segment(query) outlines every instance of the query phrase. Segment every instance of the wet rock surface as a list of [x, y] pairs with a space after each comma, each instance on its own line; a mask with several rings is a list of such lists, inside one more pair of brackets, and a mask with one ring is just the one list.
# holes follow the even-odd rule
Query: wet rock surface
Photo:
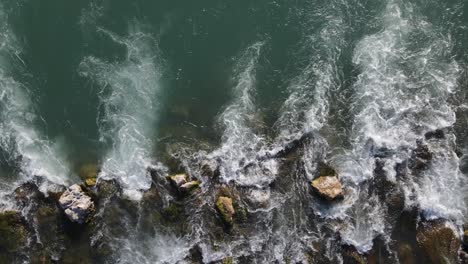
[[69, 187], [62, 195], [59, 200], [59, 204], [62, 209], [69, 220], [73, 222], [78, 224], [82, 224], [86, 222], [95, 210], [94, 203], [89, 195], [87, 195], [79, 185], [76, 184]]
[[27, 231], [24, 219], [20, 212], [16, 211], [5, 211], [0, 213], [0, 252], [4, 252], [8, 254], [18, 253], [26, 244], [27, 240]]
[[459, 263], [458, 253], [460, 248], [461, 242], [453, 227], [449, 222], [442, 220], [435, 221], [421, 222], [417, 229], [417, 234], [416, 234], [418, 245], [433, 263]]
[[343, 188], [337, 176], [322, 176], [310, 182], [313, 188], [313, 189], [317, 194], [326, 199], [330, 201], [343, 198]]

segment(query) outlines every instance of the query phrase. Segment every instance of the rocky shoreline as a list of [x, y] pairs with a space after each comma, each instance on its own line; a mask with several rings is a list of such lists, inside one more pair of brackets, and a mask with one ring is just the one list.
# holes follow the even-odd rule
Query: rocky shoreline
[[[269, 190], [255, 189], [220, 182], [217, 176], [219, 172], [216, 162], [212, 160], [198, 161], [199, 174], [190, 174], [180, 165], [173, 168], [177, 173], [166, 175], [156, 170], [148, 169], [154, 182], [150, 190], [144, 191], [142, 200], [137, 202], [129, 200], [124, 196], [118, 182], [98, 178], [99, 169], [98, 165], [84, 165], [80, 171], [81, 183], [70, 186], [58, 186], [54, 192], [43, 193], [38, 189], [43, 180], [40, 176], [19, 186], [8, 198], [15, 203], [17, 209], [0, 212], [0, 263], [114, 263], [117, 249], [111, 242], [111, 236], [126, 236], [130, 230], [123, 223], [132, 223], [147, 231], [149, 236], [156, 229], [182, 236], [190, 232], [194, 218], [211, 224], [205, 227], [213, 243], [220, 240], [227, 241], [231, 238], [241, 236], [248, 238], [255, 227], [259, 212], [269, 207], [271, 198]], [[381, 177], [383, 161], [388, 154], [385, 149], [373, 150], [376, 160], [375, 178], [368, 184], [386, 205], [395, 227], [391, 236], [396, 240], [389, 244], [378, 236], [374, 241], [374, 247], [369, 252], [360, 252], [354, 247], [340, 240], [339, 234], [335, 234], [337, 243], [341, 245], [340, 255], [345, 263], [392, 263], [395, 259], [390, 250], [396, 251], [400, 263], [468, 263], [468, 226], [461, 227], [447, 219], [426, 219], [418, 207], [405, 207], [405, 198], [395, 184]], [[312, 181], [302, 180], [307, 189], [307, 199], [325, 206], [332, 206], [346, 198], [347, 187], [333, 167], [324, 160], [317, 163], [317, 173]], [[414, 177], [428, 168], [433, 156], [429, 147], [423, 142], [419, 142], [410, 159], [404, 163], [405, 168], [397, 167], [398, 177]], [[282, 159], [284, 171], [291, 171], [298, 162], [294, 157], [294, 152], [301, 152], [302, 143], [293, 148], [288, 148], [289, 156]], [[195, 242], [185, 259], [186, 263], [203, 263], [202, 251]], [[309, 251], [309, 263], [328, 263], [319, 252], [324, 245], [317, 244]], [[249, 263], [249, 257], [231, 257], [219, 259], [218, 263]], [[288, 183], [279, 179], [268, 187], [272, 190], [288, 187]], [[443, 131], [426, 134], [427, 138], [442, 138]], [[201, 215], [196, 218], [192, 214]]]

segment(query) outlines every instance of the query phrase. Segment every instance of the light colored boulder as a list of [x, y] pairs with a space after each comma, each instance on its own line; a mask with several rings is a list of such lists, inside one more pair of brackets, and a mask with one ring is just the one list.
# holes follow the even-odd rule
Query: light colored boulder
[[94, 202], [92, 200], [82, 189], [78, 184], [76, 184], [69, 187], [61, 196], [59, 200], [59, 204], [62, 209], [69, 220], [75, 223], [82, 224], [86, 222], [89, 218], [89, 217], [95, 210]]
[[343, 197], [343, 189], [338, 177], [334, 176], [323, 176], [313, 180], [311, 184], [314, 190], [321, 196], [328, 200], [333, 200], [338, 199]]

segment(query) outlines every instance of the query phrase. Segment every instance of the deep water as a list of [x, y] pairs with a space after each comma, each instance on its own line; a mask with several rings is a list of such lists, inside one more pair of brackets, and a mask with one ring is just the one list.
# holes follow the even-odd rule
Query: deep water
[[[468, 2], [461, 0], [236, 0], [163, 1], [135, 0], [60, 0], [0, 0], [0, 211], [19, 211], [27, 242], [17, 247], [0, 243], [0, 263], [350, 263], [361, 260], [368, 263], [436, 263], [442, 259], [454, 263], [441, 247], [432, 248], [441, 258], [428, 254], [419, 235], [424, 224], [443, 223], [460, 244], [467, 221], [468, 87]], [[71, 223], [57, 205], [56, 196], [73, 183], [84, 184], [83, 168], [98, 168], [97, 185], [87, 189], [97, 206], [92, 219], [83, 226]], [[313, 192], [310, 182], [321, 175], [323, 164], [334, 168], [343, 187], [343, 199], [328, 202]], [[179, 192], [166, 177], [183, 172], [201, 185], [189, 194]], [[234, 224], [226, 223], [215, 204], [219, 196], [229, 196], [234, 202]], [[0, 235], [9, 234], [4, 224], [13, 225], [0, 214]]]

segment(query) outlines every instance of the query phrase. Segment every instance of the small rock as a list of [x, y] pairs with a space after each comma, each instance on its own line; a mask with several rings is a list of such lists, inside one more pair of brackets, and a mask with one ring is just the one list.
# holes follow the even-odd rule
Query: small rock
[[327, 199], [328, 200], [333, 200], [344, 197], [343, 196], [343, 190], [342, 186], [340, 182], [336, 176], [323, 176], [313, 180], [311, 184], [314, 190], [321, 196]]
[[432, 262], [433, 263], [458, 263], [458, 253], [460, 248], [461, 242], [460, 240], [448, 222], [439, 220], [437, 221], [433, 221], [420, 223], [417, 229], [417, 234], [416, 236], [419, 247], [424, 251]]
[[75, 223], [81, 224], [85, 223], [89, 216], [93, 213], [95, 209], [94, 204], [92, 200], [82, 189], [79, 185], [75, 184], [68, 188], [62, 195], [59, 200], [59, 205], [64, 211], [69, 220]]
[[421, 141], [417, 141], [417, 146], [414, 150], [412, 156], [410, 160], [410, 168], [415, 171], [419, 171], [427, 169], [433, 157], [433, 154], [427, 145], [423, 144]]
[[178, 175], [169, 176], [169, 178], [168, 178], [172, 185], [173, 184], [177, 189], [188, 182], [188, 176], [185, 174], [176, 174]]
[[200, 183], [199, 181], [191, 181], [181, 185], [179, 188], [180, 191], [187, 193], [199, 187]]
[[88, 187], [92, 187], [96, 185], [97, 181], [97, 179], [95, 178], [89, 178], [85, 180], [85, 185]]
[[233, 224], [233, 218], [235, 214], [235, 211], [233, 206], [233, 202], [231, 198], [223, 196], [219, 196], [216, 202], [216, 207], [221, 216], [226, 224], [231, 225]]
[[202, 176], [206, 176], [211, 178], [218, 177], [220, 172], [217, 163], [213, 160], [203, 160], [200, 164], [200, 172]]
[[445, 138], [445, 134], [443, 130], [441, 129], [435, 129], [437, 130], [427, 132], [425, 135], [425, 139], [427, 140], [435, 138], [436, 139], [443, 139]]
[[343, 263], [350, 264], [365, 264], [368, 262], [367, 261], [366, 257], [362, 255], [357, 251], [355, 247], [351, 246], [345, 245], [342, 250]]

